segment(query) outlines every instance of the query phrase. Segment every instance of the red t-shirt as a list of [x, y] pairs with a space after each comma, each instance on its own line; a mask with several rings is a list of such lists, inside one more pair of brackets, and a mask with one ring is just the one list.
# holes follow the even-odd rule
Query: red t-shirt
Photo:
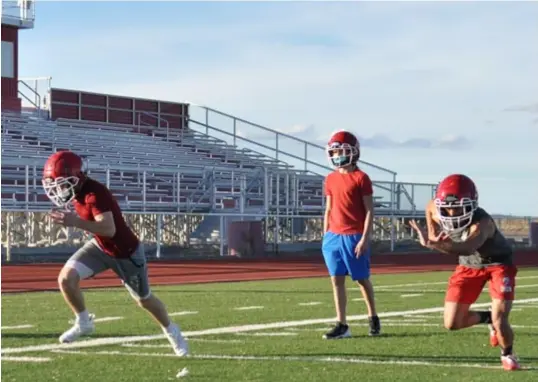
[[133, 254], [139, 244], [139, 239], [129, 227], [124, 220], [120, 207], [112, 194], [107, 187], [95, 180], [88, 178], [84, 183], [81, 190], [74, 200], [74, 206], [77, 213], [81, 219], [89, 221], [95, 221], [95, 216], [110, 211], [112, 212], [116, 231], [113, 237], [105, 237], [94, 234], [94, 236], [102, 250], [107, 254], [113, 257], [122, 258], [128, 258]]
[[363, 196], [373, 195], [373, 190], [372, 183], [368, 175], [359, 168], [349, 173], [342, 173], [335, 171], [329, 174], [325, 180], [325, 195], [331, 197], [331, 207], [329, 215], [329, 220], [328, 231], [337, 234], [363, 234], [366, 215], [366, 210], [363, 201]]

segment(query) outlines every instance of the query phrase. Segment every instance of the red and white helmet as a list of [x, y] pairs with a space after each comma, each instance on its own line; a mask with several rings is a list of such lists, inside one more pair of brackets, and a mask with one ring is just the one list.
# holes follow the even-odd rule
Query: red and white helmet
[[82, 170], [83, 160], [78, 155], [70, 151], [58, 151], [50, 156], [46, 162], [44, 168], [42, 183], [47, 195], [52, 202], [59, 207], [63, 207], [70, 203], [75, 198], [75, 187], [83, 181], [85, 176]]
[[330, 163], [337, 168], [344, 167], [351, 164], [355, 164], [358, 160], [360, 156], [360, 145], [358, 140], [355, 135], [347, 131], [341, 130], [332, 134], [327, 146], [326, 149], [328, 157]]
[[[443, 179], [438, 185], [434, 201], [442, 227], [445, 232], [454, 233], [461, 232], [471, 224], [473, 214], [478, 207], [478, 193], [474, 182], [467, 176], [460, 174], [452, 174]], [[447, 209], [454, 209], [452, 215], [447, 214]]]

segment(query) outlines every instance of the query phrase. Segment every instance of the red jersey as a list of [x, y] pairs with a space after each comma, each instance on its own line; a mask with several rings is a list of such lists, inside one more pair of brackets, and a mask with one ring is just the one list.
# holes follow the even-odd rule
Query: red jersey
[[139, 239], [133, 232], [126, 223], [123, 217], [120, 207], [112, 194], [107, 187], [95, 180], [87, 178], [83, 185], [81, 190], [76, 196], [74, 200], [74, 206], [77, 213], [81, 219], [89, 221], [95, 221], [95, 216], [110, 211], [112, 212], [116, 231], [113, 237], [105, 237], [94, 234], [94, 236], [102, 250], [107, 254], [113, 257], [122, 258], [128, 258], [134, 253], [139, 243]]
[[329, 174], [325, 180], [325, 195], [330, 196], [331, 202], [328, 230], [333, 233], [338, 234], [363, 234], [366, 215], [366, 210], [363, 201], [363, 196], [373, 195], [373, 190], [372, 183], [368, 175], [360, 169], [356, 169], [349, 173], [342, 173], [335, 171]]

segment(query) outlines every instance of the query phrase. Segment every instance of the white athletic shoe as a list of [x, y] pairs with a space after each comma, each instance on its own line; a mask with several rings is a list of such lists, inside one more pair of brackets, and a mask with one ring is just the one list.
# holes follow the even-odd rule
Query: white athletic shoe
[[89, 314], [89, 320], [83, 321], [75, 320], [74, 325], [68, 330], [62, 334], [59, 338], [59, 343], [70, 343], [76, 340], [80, 337], [86, 335], [92, 334], [95, 330], [94, 321], [94, 314]]
[[170, 343], [176, 355], [180, 357], [187, 356], [189, 351], [187, 342], [183, 336], [178, 326], [172, 323], [170, 326], [170, 331], [163, 327], [163, 332], [165, 333], [166, 337]]

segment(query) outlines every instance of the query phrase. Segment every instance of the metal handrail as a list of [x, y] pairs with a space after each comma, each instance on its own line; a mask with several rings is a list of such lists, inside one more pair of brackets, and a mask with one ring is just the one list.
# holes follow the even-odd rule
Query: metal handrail
[[[210, 125], [209, 124], [209, 111], [217, 114], [231, 119], [237, 121], [253, 126], [268, 132], [293, 140], [312, 147], [324, 150], [325, 149], [323, 146], [313, 143], [304, 140], [285, 133], [283, 133], [249, 121], [209, 107], [192, 103], [188, 103], [192, 106], [196, 106], [206, 110], [206, 124]], [[388, 173], [392, 175], [397, 175], [397, 172], [388, 169], [363, 160], [359, 160], [359, 162], [377, 169]], [[283, 154], [289, 155], [287, 152]]]

